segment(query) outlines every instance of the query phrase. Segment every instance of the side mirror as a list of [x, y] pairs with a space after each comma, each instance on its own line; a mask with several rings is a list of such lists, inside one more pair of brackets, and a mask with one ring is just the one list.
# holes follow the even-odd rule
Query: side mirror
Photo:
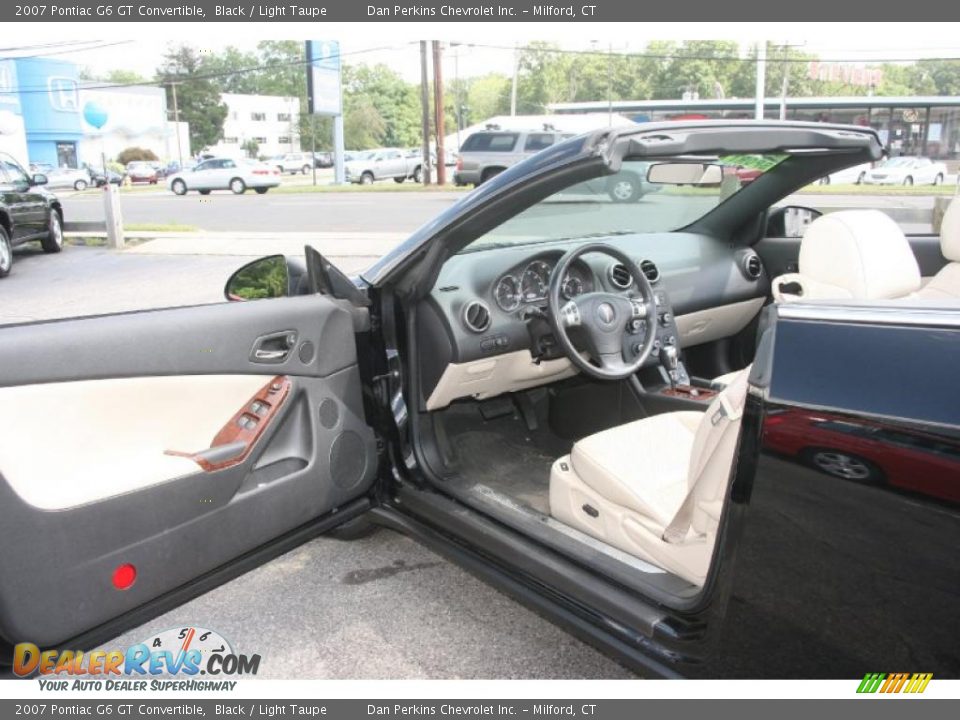
[[723, 175], [721, 166], [715, 164], [671, 162], [651, 164], [647, 172], [647, 181], [652, 184], [675, 185], [691, 185], [696, 186], [717, 185], [721, 183]]
[[286, 258], [282, 255], [272, 255], [257, 259], [245, 265], [231, 275], [224, 288], [224, 295], [228, 301], [241, 301], [280, 297], [284, 297], [290, 294], [290, 274]]
[[33, 175], [31, 179], [31, 186], [39, 186], [44, 185], [48, 183], [48, 179], [46, 175], [38, 173]]
[[815, 209], [799, 206], [784, 206], [772, 210], [768, 215], [765, 237], [788, 238], [802, 238], [811, 223], [824, 214]]

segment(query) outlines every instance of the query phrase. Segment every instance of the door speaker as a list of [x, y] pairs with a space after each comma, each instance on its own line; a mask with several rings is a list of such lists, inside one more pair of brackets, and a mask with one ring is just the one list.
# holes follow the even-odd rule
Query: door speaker
[[331, 398], [326, 398], [319, 404], [319, 420], [322, 427], [329, 430], [334, 428], [337, 424], [339, 420], [339, 410], [337, 402]]
[[300, 345], [298, 353], [301, 363], [308, 366], [313, 360], [315, 353], [315, 347], [313, 343], [307, 340]]
[[350, 430], [338, 434], [331, 445], [329, 459], [331, 476], [336, 485], [342, 488], [350, 488], [354, 486], [364, 477], [367, 461], [364, 444], [360, 435]]

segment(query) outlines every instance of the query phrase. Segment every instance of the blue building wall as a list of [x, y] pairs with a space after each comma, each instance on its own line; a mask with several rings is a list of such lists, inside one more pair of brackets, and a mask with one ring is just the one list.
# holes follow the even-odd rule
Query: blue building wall
[[46, 163], [56, 167], [66, 164], [75, 167], [78, 154], [77, 149], [83, 134], [78, 84], [78, 67], [69, 61], [44, 58], [15, 59], [21, 111], [25, 128], [30, 163]]

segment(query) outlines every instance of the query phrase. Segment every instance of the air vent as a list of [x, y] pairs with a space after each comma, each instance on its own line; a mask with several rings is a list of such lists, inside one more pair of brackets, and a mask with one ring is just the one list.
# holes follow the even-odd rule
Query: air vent
[[650, 283], [656, 283], [660, 278], [660, 272], [657, 266], [650, 260], [643, 260], [638, 264], [641, 270]]
[[763, 269], [762, 263], [758, 255], [754, 253], [750, 253], [743, 258], [741, 268], [748, 279], [755, 280], [759, 279], [762, 275]]
[[614, 263], [608, 270], [608, 277], [611, 283], [618, 288], [622, 289], [626, 289], [632, 286], [633, 282], [632, 278], [626, 266], [621, 263]]
[[468, 303], [465, 307], [463, 313], [463, 321], [467, 328], [475, 333], [483, 333], [489, 328], [491, 321], [490, 311], [486, 304], [479, 300], [475, 300]]

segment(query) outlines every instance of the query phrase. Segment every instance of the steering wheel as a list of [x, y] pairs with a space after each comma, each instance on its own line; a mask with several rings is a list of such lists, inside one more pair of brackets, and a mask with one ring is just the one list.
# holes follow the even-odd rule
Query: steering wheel
[[[652, 286], [635, 261], [619, 249], [603, 243], [583, 245], [568, 252], [559, 260], [551, 276], [548, 295], [549, 320], [557, 340], [572, 363], [585, 373], [599, 379], [610, 380], [625, 379], [637, 371], [649, 356], [656, 337], [657, 312]], [[572, 264], [579, 258], [588, 253], [601, 253], [613, 258], [625, 266], [639, 291], [639, 298], [634, 291], [626, 294], [598, 291], [579, 295], [568, 301], [564, 300], [561, 295], [563, 280]], [[645, 326], [644, 340], [636, 353], [627, 338], [632, 337], [630, 325], [637, 319]], [[578, 350], [570, 336], [570, 330], [579, 328], [584, 347]], [[590, 361], [582, 355], [583, 350], [589, 355]]]

